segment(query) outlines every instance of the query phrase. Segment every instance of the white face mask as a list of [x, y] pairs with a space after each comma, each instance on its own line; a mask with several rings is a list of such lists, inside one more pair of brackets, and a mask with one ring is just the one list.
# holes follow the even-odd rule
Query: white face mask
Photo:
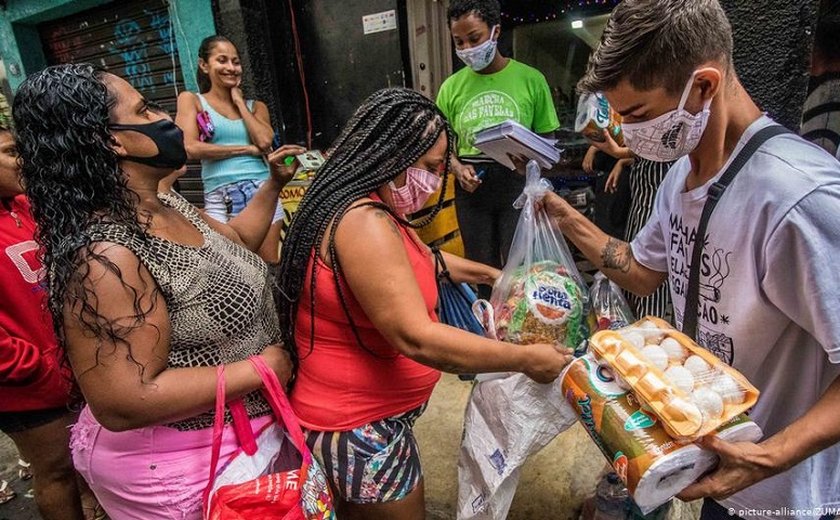
[[651, 120], [637, 123], [628, 123], [620, 125], [624, 136], [625, 142], [634, 154], [646, 159], [658, 162], [667, 162], [675, 160], [692, 152], [699, 144], [709, 119], [711, 98], [705, 101], [702, 110], [697, 114], [692, 114], [684, 109], [696, 72], [696, 70], [687, 83], [677, 108]]
[[475, 47], [456, 51], [457, 56], [469, 67], [476, 72], [480, 71], [488, 67], [495, 57], [497, 46], [497, 41], [494, 37], [497, 25], [491, 31], [489, 39], [485, 42]]

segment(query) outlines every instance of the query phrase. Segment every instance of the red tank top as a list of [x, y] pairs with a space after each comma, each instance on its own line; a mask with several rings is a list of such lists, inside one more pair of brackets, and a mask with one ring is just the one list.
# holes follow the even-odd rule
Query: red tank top
[[[364, 346], [376, 355], [359, 347], [341, 304], [331, 268], [313, 252], [303, 287], [297, 313], [295, 333], [300, 362], [296, 383], [291, 396], [291, 403], [303, 426], [316, 431], [347, 431], [374, 421], [398, 415], [418, 407], [428, 400], [440, 376], [439, 371], [411, 360], [394, 349], [372, 324], [344, 281], [342, 279], [342, 291]], [[416, 242], [408, 230], [400, 226], [404, 246], [431, 319], [437, 321], [435, 310], [438, 296], [433, 261], [426, 248]], [[316, 261], [318, 265], [317, 274], [314, 341], [310, 352], [311, 306], [310, 280]]]

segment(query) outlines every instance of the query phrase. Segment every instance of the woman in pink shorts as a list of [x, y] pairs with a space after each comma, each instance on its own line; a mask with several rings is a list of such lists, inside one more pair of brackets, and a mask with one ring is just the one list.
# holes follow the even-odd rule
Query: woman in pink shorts
[[[283, 147], [271, 156], [272, 174], [243, 213], [225, 225], [206, 218], [175, 192], [158, 193], [158, 182], [184, 165], [186, 154], [181, 130], [165, 115], [150, 109], [145, 99], [126, 81], [85, 64], [52, 66], [27, 78], [15, 98], [14, 113], [24, 182], [38, 226], [38, 241], [43, 246], [49, 307], [60, 339], [87, 405], [72, 432], [71, 444], [74, 461], [112, 520], [197, 519], [201, 516], [201, 491], [207, 483], [218, 365], [225, 365], [227, 401], [241, 398], [254, 431], [270, 421], [270, 408], [259, 392], [261, 381], [247, 359], [259, 354], [284, 382], [291, 374], [288, 352], [280, 346], [278, 321], [267, 278], [267, 266], [254, 252], [265, 239], [280, 191], [295, 165], [285, 166], [282, 159], [304, 151], [298, 147]], [[228, 427], [225, 431], [223, 458], [239, 446]]]

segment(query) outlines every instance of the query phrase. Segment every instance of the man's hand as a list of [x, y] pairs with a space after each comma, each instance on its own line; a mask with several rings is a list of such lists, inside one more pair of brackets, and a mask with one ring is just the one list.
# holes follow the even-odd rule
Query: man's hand
[[720, 461], [716, 470], [681, 492], [677, 497], [684, 501], [689, 501], [706, 497], [721, 500], [758, 482], [774, 475], [784, 470], [775, 463], [774, 453], [762, 444], [758, 444], [746, 442], [729, 443], [713, 435], [699, 439], [696, 444], [707, 451], [711, 451], [719, 455]]
[[272, 178], [284, 187], [292, 178], [296, 172], [299, 164], [296, 159], [287, 163], [287, 158], [302, 154], [306, 151], [303, 147], [296, 145], [284, 145], [272, 152], [267, 157], [267, 161], [270, 167]]
[[464, 164], [453, 168], [456, 178], [463, 189], [468, 192], [472, 193], [479, 187], [482, 181], [476, 174], [474, 167], [472, 165]]
[[542, 200], [537, 203], [538, 209], [543, 209], [549, 217], [557, 220], [559, 225], [567, 216], [578, 213], [576, 209], [573, 207], [562, 197], [553, 192], [549, 191], [545, 195]]

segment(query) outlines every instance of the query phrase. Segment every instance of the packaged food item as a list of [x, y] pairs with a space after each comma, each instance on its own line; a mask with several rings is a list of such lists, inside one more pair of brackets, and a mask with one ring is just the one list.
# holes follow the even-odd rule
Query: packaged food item
[[606, 129], [611, 137], [615, 140], [618, 145], [623, 146], [624, 142], [623, 134], [621, 130], [621, 116], [611, 108], [607, 100], [602, 93], [581, 94], [578, 104], [575, 125], [575, 131], [582, 134], [588, 139], [598, 142], [604, 142], [603, 131]]
[[597, 324], [597, 330], [614, 330], [626, 327], [635, 321], [631, 310], [619, 287], [599, 271], [594, 277], [594, 281], [590, 290], [590, 300], [591, 310]]
[[[616, 374], [662, 422], [664, 427], [672, 437], [684, 441], [696, 439], [709, 433], [751, 408], [757, 401], [759, 392], [744, 376], [659, 318], [647, 317], [629, 327], [615, 331], [600, 331], [590, 339], [590, 349], [599, 362], [608, 365]], [[639, 349], [639, 338], [644, 339], [645, 345]]]
[[585, 340], [587, 329], [585, 322], [584, 307], [586, 300], [578, 283], [562, 264], [549, 260], [517, 268], [511, 278], [507, 298], [496, 310], [497, 335], [501, 340], [519, 344], [548, 343], [560, 342], [576, 349]]
[[[718, 456], [691, 443], [686, 444], [670, 436], [662, 421], [646, 407], [633, 392], [622, 388], [610, 368], [601, 365], [591, 352], [572, 362], [561, 376], [561, 388], [566, 401], [573, 407], [585, 429], [625, 484], [634, 500], [645, 515], [649, 513], [675, 496], [715, 466]], [[761, 429], [741, 413], [722, 423], [717, 429], [717, 435], [730, 442], [757, 442], [762, 436]]]
[[474, 305], [474, 310], [482, 308], [480, 322], [494, 324], [497, 339], [518, 344], [557, 343], [585, 352], [589, 335], [588, 316], [588, 291], [576, 267], [566, 243], [556, 225], [542, 209], [537, 209], [536, 204], [552, 186], [540, 176], [540, 169], [536, 162], [532, 161], [527, 164], [526, 188], [514, 205], [522, 209], [506, 264], [492, 291], [490, 302], [493, 316], [485, 316], [486, 306]]

